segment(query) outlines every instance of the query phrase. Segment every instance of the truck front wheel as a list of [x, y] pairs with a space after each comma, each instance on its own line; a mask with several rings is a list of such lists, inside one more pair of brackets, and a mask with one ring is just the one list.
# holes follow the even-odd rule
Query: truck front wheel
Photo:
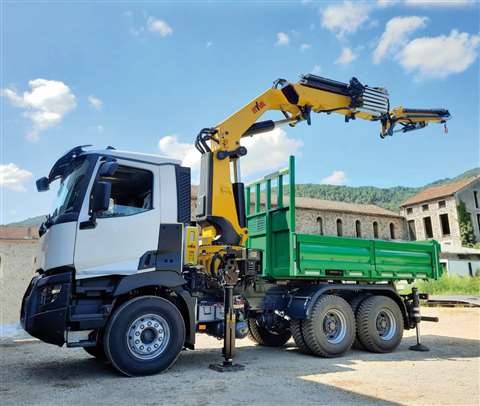
[[400, 343], [403, 335], [403, 317], [399, 307], [391, 298], [384, 296], [371, 296], [363, 301], [360, 306], [357, 313], [358, 338], [362, 345], [369, 351], [377, 353], [385, 353], [393, 351]]
[[314, 305], [308, 318], [302, 322], [302, 328], [303, 336], [308, 347], [314, 355], [330, 358], [340, 356], [350, 349], [355, 339], [355, 320], [352, 309], [349, 304], [343, 298], [333, 295], [325, 295], [319, 297]]
[[129, 300], [120, 306], [111, 317], [105, 330], [104, 341], [104, 347], [107, 357], [118, 371], [128, 376], [135, 376], [153, 374], [166, 370], [174, 363], [183, 347], [185, 339], [185, 325], [180, 311], [171, 303], [163, 298], [152, 296], [144, 296]]
[[248, 337], [253, 341], [262, 346], [279, 347], [284, 345], [291, 338], [291, 334], [289, 330], [272, 331], [263, 326], [259, 324], [257, 320], [251, 317], [248, 321]]

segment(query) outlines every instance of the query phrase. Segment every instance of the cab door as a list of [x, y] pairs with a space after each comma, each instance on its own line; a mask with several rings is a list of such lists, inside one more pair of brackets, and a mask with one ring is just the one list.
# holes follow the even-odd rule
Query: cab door
[[[78, 222], [74, 258], [77, 279], [111, 275], [129, 275], [137, 272], [140, 258], [148, 251], [155, 251], [158, 245], [159, 229], [161, 220], [160, 189], [160, 167], [156, 165], [146, 164], [128, 160], [117, 159], [118, 167], [113, 175], [104, 177], [100, 176], [92, 179]], [[111, 183], [111, 192], [109, 206], [107, 210], [96, 214], [96, 219], [92, 223], [89, 211], [90, 198], [93, 188], [98, 181]]]

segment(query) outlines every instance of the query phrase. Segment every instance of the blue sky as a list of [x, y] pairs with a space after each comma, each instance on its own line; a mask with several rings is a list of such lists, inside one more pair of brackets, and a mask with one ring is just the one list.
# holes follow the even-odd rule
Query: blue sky
[[424, 130], [380, 140], [376, 123], [357, 121], [345, 125], [341, 115], [314, 115], [311, 128], [304, 125], [275, 132], [247, 142], [251, 153], [243, 167], [248, 178], [283, 166], [289, 153], [297, 154], [297, 182], [384, 186], [405, 185], [417, 186], [439, 178], [454, 176], [479, 164], [479, 4], [468, 0], [451, 3], [406, 0], [393, 2], [120, 2], [97, 3], [91, 2], [2, 2], [2, 109], [0, 187], [2, 208], [0, 224], [48, 212], [53, 198], [53, 192], [40, 194], [35, 191], [34, 179], [46, 175], [58, 156], [75, 145], [90, 144], [172, 156], [197, 167], [198, 156], [192, 151], [190, 143], [200, 128], [214, 125], [270, 86], [279, 76], [295, 82], [299, 74], [311, 72], [345, 82], [355, 75], [362, 83], [388, 88], [392, 106], [419, 107], [447, 107], [452, 113], [448, 135], [444, 135], [442, 126], [432, 125]]

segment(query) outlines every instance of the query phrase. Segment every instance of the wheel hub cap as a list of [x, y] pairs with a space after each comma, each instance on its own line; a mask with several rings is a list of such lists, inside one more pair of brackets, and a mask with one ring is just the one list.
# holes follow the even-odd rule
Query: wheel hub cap
[[170, 339], [170, 329], [165, 319], [159, 315], [151, 314], [147, 314], [138, 318], [132, 322], [127, 332], [127, 338], [128, 348], [131, 354], [135, 357], [143, 360], [156, 358], [164, 351]]
[[388, 309], [382, 309], [378, 314], [376, 318], [376, 329], [378, 334], [382, 340], [386, 341], [391, 340], [394, 336], [397, 330], [395, 317], [392, 312]]
[[346, 333], [346, 321], [345, 317], [342, 312], [336, 309], [333, 309], [325, 314], [323, 322], [323, 332], [327, 339], [329, 343], [333, 344], [337, 344], [341, 342], [345, 337]]

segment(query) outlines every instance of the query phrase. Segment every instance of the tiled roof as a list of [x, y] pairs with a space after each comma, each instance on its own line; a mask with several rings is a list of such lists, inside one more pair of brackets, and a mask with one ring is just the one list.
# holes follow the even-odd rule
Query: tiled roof
[[472, 177], [453, 182], [448, 183], [443, 185], [430, 187], [423, 190], [408, 199], [401, 204], [401, 208], [410, 205], [445, 197], [452, 195], [463, 188], [471, 183], [476, 180], [480, 180], [479, 176], [475, 177]]
[[400, 214], [372, 204], [360, 204], [325, 200], [313, 198], [301, 197], [296, 197], [295, 201], [297, 208], [311, 209], [331, 211], [346, 212], [370, 215], [393, 217], [402, 217]]

